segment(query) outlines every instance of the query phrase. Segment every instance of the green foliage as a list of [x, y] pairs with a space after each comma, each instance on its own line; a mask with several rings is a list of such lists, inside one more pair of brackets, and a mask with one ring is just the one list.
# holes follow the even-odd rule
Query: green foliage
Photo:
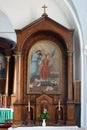
[[42, 112], [39, 116], [39, 120], [43, 120], [44, 119], [49, 120], [50, 117], [48, 112], [46, 111], [42, 111]]

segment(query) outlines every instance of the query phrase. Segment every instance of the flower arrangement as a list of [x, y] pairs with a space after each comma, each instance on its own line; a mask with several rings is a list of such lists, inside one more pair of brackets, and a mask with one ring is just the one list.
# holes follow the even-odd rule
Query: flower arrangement
[[44, 109], [39, 116], [39, 120], [41, 120], [46, 119], [44, 120], [49, 120], [50, 117], [48, 112], [47, 109], [44, 108]]

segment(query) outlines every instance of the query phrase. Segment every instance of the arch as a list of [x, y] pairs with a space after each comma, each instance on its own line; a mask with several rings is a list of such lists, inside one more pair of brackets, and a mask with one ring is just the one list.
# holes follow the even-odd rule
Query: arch
[[[62, 54], [62, 58], [65, 59], [66, 59], [66, 55], [69, 48], [68, 49], [68, 44], [66, 44], [63, 38], [61, 37], [63, 36], [57, 35], [57, 33], [50, 31], [39, 31], [34, 33], [31, 35], [27, 35], [30, 36], [26, 38], [26, 41], [24, 38], [21, 48], [21, 50], [24, 56], [24, 60], [25, 58], [24, 62], [24, 66], [26, 66], [27, 68], [28, 62], [28, 55], [33, 45], [37, 42], [43, 40], [48, 40], [55, 43], [56, 45], [54, 46], [59, 46], [61, 50]], [[66, 101], [65, 97], [65, 93], [66, 94], [67, 89], [66, 86], [63, 92], [64, 96], [63, 94], [64, 97], [63, 96], [62, 99], [63, 97]], [[62, 63], [63, 69], [65, 69], [66, 64], [64, 60]], [[26, 69], [24, 72], [27, 74], [23, 74], [26, 76], [28, 74], [28, 70], [26, 73]], [[64, 79], [61, 80], [67, 81], [65, 80], [67, 77], [68, 76], [64, 76]], [[27, 83], [24, 83], [24, 86], [27, 86], [25, 84]], [[66, 69], [65, 71], [67, 71]], [[62, 84], [61, 86], [63, 86]]]
[[[37, 31], [34, 33], [30, 35], [27, 35], [29, 36], [25, 38], [23, 42], [21, 48], [21, 52], [22, 50], [23, 54], [28, 52], [30, 50], [25, 51], [27, 45], [27, 49], [29, 49], [28, 45], [29, 47], [28, 41], [30, 41], [33, 43], [38, 41], [38, 39], [41, 40], [43, 40], [45, 36], [46, 39], [49, 39], [50, 36], [54, 37], [56, 39], [61, 43], [64, 43], [59, 45], [62, 46], [63, 46], [66, 51], [69, 50], [69, 45], [61, 35], [49, 30], [46, 31]], [[35, 39], [35, 41], [31, 41], [32, 38], [33, 39], [34, 37]], [[54, 41], [54, 39], [50, 39], [53, 41]], [[41, 37], [41, 38], [38, 37], [42, 36]], [[44, 36], [42, 35], [45, 34]], [[35, 38], [35, 37], [36, 37], [37, 38]]]
[[[75, 22], [78, 32], [78, 35], [75, 34], [77, 33], [77, 31], [74, 35], [75, 37], [75, 35], [77, 36], [79, 43], [79, 51], [81, 55], [80, 56], [80, 60], [81, 68], [78, 70], [81, 70], [80, 74], [81, 78], [81, 86], [85, 86], [83, 85], [84, 83], [83, 77], [84, 73], [83, 64], [84, 64], [83, 59], [83, 42], [84, 44], [83, 35], [81, 29], [80, 22], [78, 21], [80, 21], [75, 11], [75, 9], [74, 2], [72, 1], [64, 1], [71, 13]], [[84, 113], [84, 97], [85, 99], [84, 94], [84, 87], [81, 87], [81, 126], [84, 126], [85, 122]]]

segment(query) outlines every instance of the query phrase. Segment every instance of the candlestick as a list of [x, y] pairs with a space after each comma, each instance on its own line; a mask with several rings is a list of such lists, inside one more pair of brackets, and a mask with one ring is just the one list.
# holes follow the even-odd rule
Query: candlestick
[[30, 111], [30, 99], [28, 102], [28, 111]]
[[60, 101], [59, 99], [58, 108], [59, 106], [59, 112], [60, 110]]

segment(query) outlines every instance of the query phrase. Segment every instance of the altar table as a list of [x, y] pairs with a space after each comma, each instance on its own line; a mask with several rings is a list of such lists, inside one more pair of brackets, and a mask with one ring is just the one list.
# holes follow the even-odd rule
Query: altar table
[[13, 118], [13, 109], [9, 108], [0, 108], [0, 123], [5, 123], [7, 119], [8, 120], [12, 120]]
[[78, 130], [78, 127], [76, 126], [53, 126], [55, 127], [51, 126], [44, 126], [46, 127], [40, 126], [35, 126], [37, 127], [31, 126], [33, 127], [17, 127], [13, 128], [15, 127], [11, 128], [13, 127], [8, 128], [8, 130]]

